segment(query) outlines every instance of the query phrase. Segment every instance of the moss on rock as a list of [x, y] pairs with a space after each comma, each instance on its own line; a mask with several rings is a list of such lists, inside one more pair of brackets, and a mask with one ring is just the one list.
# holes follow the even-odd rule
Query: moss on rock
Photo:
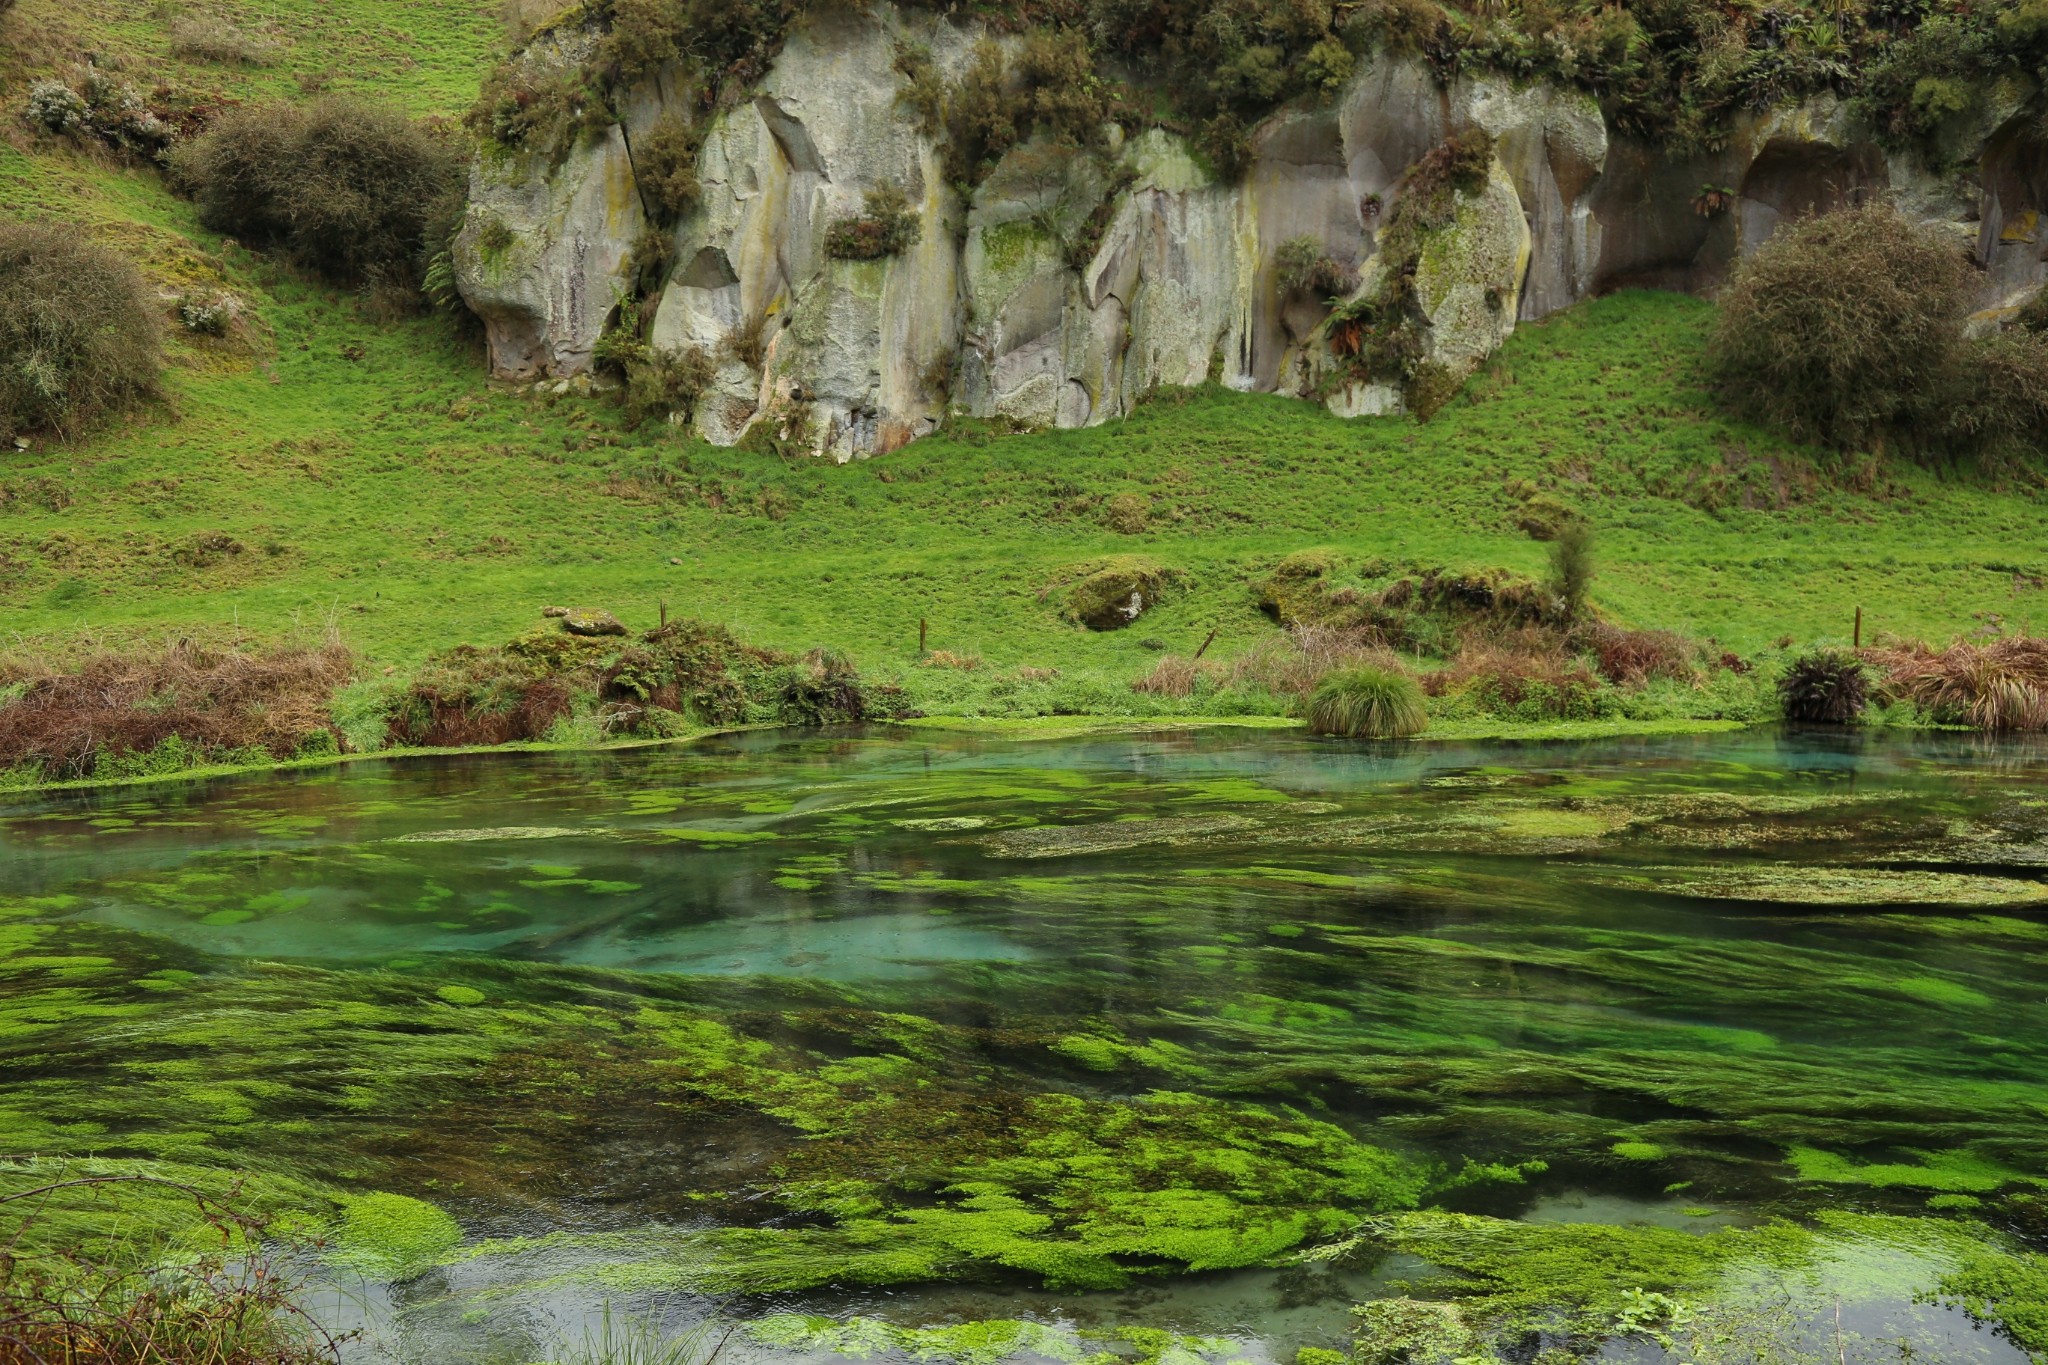
[[1065, 614], [1068, 619], [1095, 631], [1119, 630], [1129, 626], [1171, 594], [1185, 581], [1183, 573], [1143, 556], [1118, 556], [1077, 569], [1078, 576], [1065, 591]]

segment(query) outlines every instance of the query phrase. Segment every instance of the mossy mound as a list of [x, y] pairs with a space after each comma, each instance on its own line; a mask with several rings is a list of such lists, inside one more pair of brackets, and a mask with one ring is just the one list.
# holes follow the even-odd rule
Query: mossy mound
[[1272, 621], [1287, 627], [1317, 627], [1367, 632], [1392, 647], [1445, 650], [1455, 642], [1450, 630], [1463, 621], [1504, 627], [1554, 623], [1555, 603], [1540, 583], [1502, 568], [1456, 570], [1440, 565], [1396, 564], [1382, 558], [1349, 559], [1334, 549], [1319, 547], [1291, 553], [1250, 584], [1252, 603]]
[[1111, 631], [1126, 628], [1185, 584], [1185, 575], [1150, 558], [1138, 556], [1119, 556], [1078, 569], [1079, 576], [1066, 591], [1065, 617], [1093, 631]]

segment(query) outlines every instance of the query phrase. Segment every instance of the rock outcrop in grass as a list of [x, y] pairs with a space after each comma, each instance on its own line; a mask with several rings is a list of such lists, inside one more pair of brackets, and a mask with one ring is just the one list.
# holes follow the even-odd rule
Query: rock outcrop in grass
[[[715, 354], [736, 330], [763, 338], [746, 356], [728, 348], [710, 390], [684, 416], [705, 439], [731, 445], [759, 422], [796, 423], [810, 449], [844, 458], [889, 451], [933, 430], [950, 409], [1044, 426], [1082, 427], [1125, 415], [1147, 391], [1217, 379], [1235, 388], [1315, 397], [1345, 415], [1437, 410], [1517, 325], [1624, 284], [1711, 287], [1785, 220], [1901, 189], [1915, 217], [1953, 235], [1977, 234], [1983, 308], [2016, 304], [2043, 276], [2008, 168], [1980, 193], [1928, 171], [1911, 137], [1881, 142], [1844, 102], [1780, 82], [1713, 111], [1711, 137], [1640, 136], [1646, 121], [1705, 117], [1620, 95], [1614, 122], [1588, 89], [1497, 72], [1483, 53], [1444, 67], [1366, 17], [1317, 47], [1273, 46], [1292, 65], [1217, 116], [1162, 126], [1137, 98], [1118, 105], [1091, 70], [1088, 44], [1057, 24], [1022, 38], [995, 25], [888, 2], [867, 7], [776, 5], [739, 40], [724, 25], [705, 30], [721, 64], [675, 81], [633, 56], [650, 33], [568, 12], [494, 78], [475, 123], [498, 142], [475, 166], [470, 219], [456, 250], [463, 294], [488, 325], [494, 367], [505, 376], [573, 375], [589, 367], [642, 234], [658, 236], [673, 264], [643, 298], [656, 351]], [[2012, 161], [1998, 110], [1973, 104], [1945, 133], [1952, 157]], [[901, 195], [884, 242], [868, 198]], [[510, 250], [484, 249], [491, 223], [510, 225]], [[1239, 79], [1234, 66], [1193, 84], [1220, 90]], [[1106, 44], [1140, 42], [1112, 24]]]

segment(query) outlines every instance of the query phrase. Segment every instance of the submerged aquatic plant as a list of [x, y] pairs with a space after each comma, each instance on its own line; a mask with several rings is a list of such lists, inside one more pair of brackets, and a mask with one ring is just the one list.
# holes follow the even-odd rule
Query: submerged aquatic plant
[[610, 1301], [604, 1302], [596, 1328], [587, 1327], [578, 1339], [565, 1338], [553, 1353], [553, 1365], [713, 1365], [737, 1328], [706, 1320], [670, 1334], [659, 1319], [618, 1313]]
[[1413, 678], [1389, 668], [1365, 666], [1332, 672], [1322, 679], [1310, 697], [1307, 712], [1308, 727], [1315, 733], [1353, 738], [1395, 738], [1418, 734], [1427, 727], [1427, 713], [1420, 687]]

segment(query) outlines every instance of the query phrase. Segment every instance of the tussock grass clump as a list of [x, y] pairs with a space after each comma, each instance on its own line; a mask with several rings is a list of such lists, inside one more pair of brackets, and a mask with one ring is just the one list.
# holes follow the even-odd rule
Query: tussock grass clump
[[1938, 652], [1921, 644], [1869, 652], [1870, 659], [1885, 671], [1884, 690], [1916, 703], [1938, 720], [1997, 732], [2048, 729], [2048, 638], [2018, 637], [1980, 645], [1959, 641]]
[[1811, 723], [1850, 724], [1860, 717], [1868, 701], [1869, 679], [1863, 662], [1854, 655], [1841, 650], [1817, 649], [1795, 659], [1778, 681], [1779, 692], [1787, 720]]
[[176, 180], [196, 199], [204, 225], [253, 245], [283, 249], [301, 266], [339, 283], [416, 287], [429, 257], [442, 248], [459, 213], [465, 156], [456, 141], [394, 112], [341, 97], [326, 97], [305, 108], [286, 106], [234, 109], [221, 116], [206, 133], [181, 147], [172, 159]]
[[1602, 624], [1591, 628], [1589, 641], [1601, 676], [1616, 686], [1639, 686], [1655, 679], [1690, 680], [1698, 677], [1695, 646], [1675, 632], [1664, 630], [1633, 630]]
[[17, 667], [0, 676], [19, 690], [0, 710], [0, 769], [30, 767], [50, 781], [147, 774], [255, 754], [281, 760], [306, 752], [334, 752], [340, 740], [328, 714], [332, 694], [352, 672], [352, 657], [338, 644], [255, 653], [185, 643], [157, 652], [102, 652], [63, 672], [31, 671]]
[[1399, 738], [1421, 733], [1429, 722], [1421, 689], [1413, 678], [1389, 668], [1368, 666], [1332, 671], [1319, 682], [1309, 700], [1306, 718], [1309, 727], [1314, 733], [1352, 738]]
[[50, 223], [0, 224], [0, 442], [29, 431], [50, 430], [69, 437], [156, 394], [161, 364], [161, 330], [158, 314], [139, 272], [125, 258], [82, 240], [77, 228]]

